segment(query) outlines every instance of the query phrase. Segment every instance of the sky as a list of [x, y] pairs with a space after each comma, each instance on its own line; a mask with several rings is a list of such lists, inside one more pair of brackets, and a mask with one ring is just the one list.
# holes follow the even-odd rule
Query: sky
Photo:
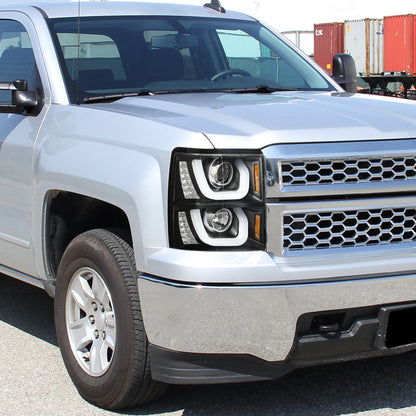
[[416, 14], [416, 0], [402, 0], [398, 1], [386, 0], [346, 0], [342, 1], [326, 0], [296, 0], [292, 1], [270, 0], [223, 0], [223, 6], [227, 8], [239, 8], [245, 11], [244, 4], [250, 14], [254, 15], [275, 28], [280, 31], [297, 30], [313, 30], [313, 23], [341, 22], [347, 20], [370, 18], [381, 18], [385, 16], [404, 14]]
[[[379, 18], [387, 16], [412, 13], [416, 15], [416, 0], [346, 0], [342, 1], [328, 0], [295, 0], [291, 1], [275, 0], [221, 0], [222, 5], [227, 9], [239, 11], [252, 15], [280, 31], [301, 30], [313, 30], [313, 23], [324, 23], [367, 18]], [[152, 2], [178, 3], [200, 5], [210, 0], [146, 0]], [[13, 0], [0, 0], [0, 5], [13, 3]], [[66, 2], [71, 0], [54, 0], [52, 1]], [[46, 2], [42, 0], [38, 2], [34, 1], [33, 4]]]
[[[385, 16], [404, 14], [416, 14], [416, 0], [346, 0], [342, 1], [326, 0], [295, 0], [291, 1], [273, 0], [221, 0], [222, 5], [226, 8], [234, 10], [241, 11], [254, 16], [280, 31], [301, 30], [313, 30], [313, 23], [324, 23], [367, 18], [381, 18]], [[179, 1], [171, 0], [166, 2], [196, 4], [202, 4], [205, 0], [177, 0]]]
[[[404, 14], [416, 14], [416, 0], [346, 0], [342, 1], [328, 0], [241, 0], [221, 0], [222, 5], [227, 9], [239, 11], [252, 15], [265, 23], [281, 32], [299, 30], [312, 32], [314, 23], [342, 22], [348, 20], [371, 18]], [[313, 53], [313, 35], [303, 35], [301, 39], [301, 47], [308, 54]], [[202, 5], [211, 0], [144, 0], [151, 2], [180, 3], [185, 4]], [[42, 0], [31, 4], [46, 2], [67, 2], [72, 0]], [[0, 0], [0, 4], [10, 4], [13, 0]], [[293, 42], [296, 37], [288, 35]]]

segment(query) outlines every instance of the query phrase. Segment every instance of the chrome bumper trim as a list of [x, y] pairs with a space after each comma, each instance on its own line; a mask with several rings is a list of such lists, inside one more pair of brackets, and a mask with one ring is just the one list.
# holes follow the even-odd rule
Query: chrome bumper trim
[[138, 283], [145, 329], [150, 343], [170, 350], [188, 353], [223, 354], [249, 354], [267, 361], [282, 361], [286, 359], [293, 345], [298, 318], [305, 313], [329, 310], [346, 309], [385, 304], [391, 304], [416, 300], [416, 274], [391, 277], [308, 284], [254, 286], [216, 286], [184, 284], [144, 275], [139, 276]]

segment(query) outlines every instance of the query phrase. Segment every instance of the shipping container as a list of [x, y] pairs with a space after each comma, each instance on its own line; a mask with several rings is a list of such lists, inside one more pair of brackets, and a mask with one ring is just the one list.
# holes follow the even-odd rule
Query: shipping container
[[327, 23], [323, 24], [314, 24], [314, 59], [324, 70], [331, 74], [332, 74], [332, 69], [333, 55], [344, 52], [344, 23]]
[[410, 15], [390, 16], [384, 18], [384, 72], [406, 72], [411, 75], [416, 74], [416, 61], [415, 28], [416, 24], [414, 15], [408, 14]]
[[383, 29], [383, 19], [370, 19], [366, 19], [345, 21], [344, 26], [344, 49], [345, 53], [349, 54], [354, 58], [358, 75], [364, 76], [383, 73], [384, 69], [384, 52]]

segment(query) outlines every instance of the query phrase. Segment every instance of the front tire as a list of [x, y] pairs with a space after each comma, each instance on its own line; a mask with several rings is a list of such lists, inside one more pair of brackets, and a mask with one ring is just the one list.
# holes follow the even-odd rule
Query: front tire
[[108, 409], [119, 409], [136, 406], [155, 400], [163, 393], [165, 386], [151, 379], [149, 352], [148, 343], [143, 324], [137, 285], [137, 272], [132, 248], [126, 241], [109, 231], [98, 229], [78, 235], [68, 246], [63, 256], [58, 269], [55, 302], [55, 323], [58, 341], [65, 364], [71, 378], [81, 395], [92, 404]]

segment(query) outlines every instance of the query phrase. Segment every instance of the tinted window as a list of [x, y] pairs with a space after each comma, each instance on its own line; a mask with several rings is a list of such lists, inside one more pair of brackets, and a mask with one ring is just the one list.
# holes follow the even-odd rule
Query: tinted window
[[[10, 20], [0, 20], [0, 82], [12, 82], [18, 79], [29, 81], [29, 89], [36, 89], [39, 85], [39, 78], [36, 68], [34, 55], [29, 37], [23, 25], [18, 22]], [[11, 91], [0, 91], [0, 101], [4, 104], [10, 103], [11, 99]]]

